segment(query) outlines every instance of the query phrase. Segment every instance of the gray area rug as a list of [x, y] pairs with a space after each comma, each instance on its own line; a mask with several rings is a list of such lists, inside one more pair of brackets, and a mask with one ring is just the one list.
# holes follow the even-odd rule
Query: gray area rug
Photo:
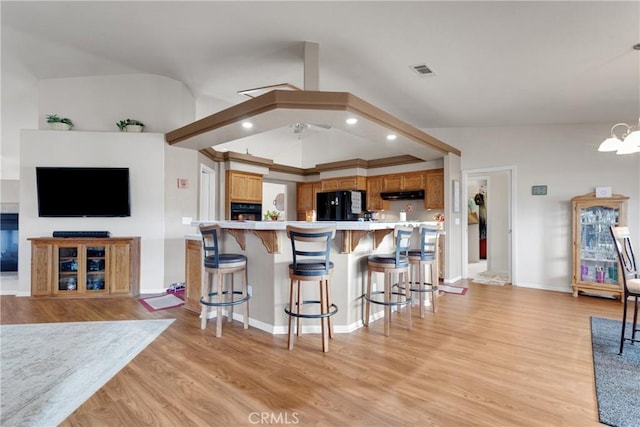
[[17, 426], [57, 426], [129, 362], [168, 327], [175, 319], [146, 320], [0, 325], [0, 377], [1, 385], [0, 425], [4, 427]]
[[[625, 343], [623, 354], [618, 355], [621, 326], [621, 321], [591, 317], [592, 343], [597, 400], [600, 422], [611, 426], [622, 427], [640, 427], [640, 345], [636, 344]], [[627, 332], [631, 324], [627, 324]]]

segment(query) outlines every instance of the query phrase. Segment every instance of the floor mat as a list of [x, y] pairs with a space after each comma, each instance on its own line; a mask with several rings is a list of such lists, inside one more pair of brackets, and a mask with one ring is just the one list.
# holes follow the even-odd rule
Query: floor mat
[[156, 311], [180, 306], [184, 304], [184, 300], [179, 297], [183, 297], [183, 293], [170, 293], [168, 294], [144, 298], [140, 298], [139, 301], [142, 305], [150, 311]]
[[439, 290], [443, 292], [448, 293], [460, 295], [465, 295], [468, 290], [468, 288], [456, 287], [445, 285], [439, 285]]

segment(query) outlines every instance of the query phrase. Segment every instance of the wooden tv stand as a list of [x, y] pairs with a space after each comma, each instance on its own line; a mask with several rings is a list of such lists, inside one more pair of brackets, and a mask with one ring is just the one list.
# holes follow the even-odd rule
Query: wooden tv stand
[[66, 297], [102, 297], [135, 296], [139, 295], [140, 269], [140, 237], [80, 238], [66, 238], [43, 237], [27, 239], [32, 242], [31, 276], [31, 296]]

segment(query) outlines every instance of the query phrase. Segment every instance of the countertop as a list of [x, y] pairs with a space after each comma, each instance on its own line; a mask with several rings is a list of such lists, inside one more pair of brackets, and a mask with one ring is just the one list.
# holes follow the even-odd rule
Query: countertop
[[219, 224], [222, 228], [233, 229], [258, 230], [286, 230], [287, 225], [293, 225], [299, 227], [310, 227], [308, 228], [328, 226], [332, 224], [336, 224], [336, 230], [354, 230], [369, 231], [391, 229], [398, 225], [418, 227], [422, 224], [426, 224], [437, 228], [438, 222], [434, 221], [409, 221], [403, 222], [365, 221], [317, 221], [313, 222], [301, 221], [224, 221], [194, 221], [190, 224], [198, 229], [200, 224]]

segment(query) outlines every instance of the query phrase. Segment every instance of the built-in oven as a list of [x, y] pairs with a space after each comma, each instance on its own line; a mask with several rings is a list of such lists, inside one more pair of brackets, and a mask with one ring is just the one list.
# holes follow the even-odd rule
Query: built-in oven
[[232, 201], [230, 208], [230, 220], [237, 220], [241, 221], [245, 220], [252, 221], [260, 221], [262, 214], [262, 204], [244, 203], [233, 203]]

